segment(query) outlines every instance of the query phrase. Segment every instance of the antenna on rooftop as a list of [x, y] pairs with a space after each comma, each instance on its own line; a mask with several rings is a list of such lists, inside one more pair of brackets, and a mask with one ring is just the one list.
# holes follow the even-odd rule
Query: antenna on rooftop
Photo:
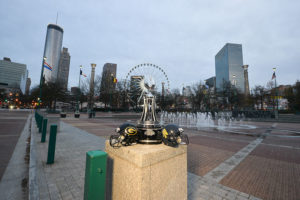
[[58, 17], [58, 13], [57, 11], [56, 21], [56, 25], [57, 25]]

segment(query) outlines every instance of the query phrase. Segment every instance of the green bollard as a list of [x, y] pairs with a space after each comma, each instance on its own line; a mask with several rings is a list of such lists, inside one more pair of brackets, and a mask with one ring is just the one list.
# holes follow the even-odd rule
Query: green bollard
[[47, 126], [47, 119], [45, 119], [43, 120], [42, 131], [41, 142], [44, 143], [46, 138]]
[[37, 126], [39, 126], [39, 115], [37, 113]]
[[38, 116], [37, 111], [35, 116], [36, 124], [38, 123]]
[[37, 113], [36, 124], [38, 128], [39, 122], [39, 117]]
[[41, 115], [39, 123], [39, 133], [43, 132], [42, 131], [42, 128], [43, 118]]
[[52, 164], [54, 163], [55, 151], [56, 139], [57, 129], [57, 125], [51, 125], [50, 128], [50, 135], [49, 140], [48, 151], [47, 164]]
[[40, 125], [40, 117], [41, 117], [37, 112], [37, 125], [38, 129]]
[[106, 185], [106, 175], [107, 157], [107, 153], [99, 150], [97, 151], [90, 151], [86, 153], [86, 166], [85, 175], [84, 196], [84, 200], [105, 199]]

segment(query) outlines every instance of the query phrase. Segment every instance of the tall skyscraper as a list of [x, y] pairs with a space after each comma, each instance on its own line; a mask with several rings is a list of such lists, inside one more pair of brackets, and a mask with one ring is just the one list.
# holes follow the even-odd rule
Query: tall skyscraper
[[27, 84], [28, 73], [29, 73], [27, 69], [23, 75], [22, 73], [20, 84], [20, 89], [23, 94], [26, 94], [26, 90]]
[[47, 28], [46, 40], [45, 43], [44, 52], [45, 64], [43, 60], [43, 66], [44, 70], [43, 75], [45, 78], [45, 82], [55, 82], [57, 79], [58, 73], [58, 69], [61, 52], [63, 36], [63, 29], [59, 26], [55, 24], [49, 24]]
[[26, 84], [26, 83], [28, 76], [28, 71], [26, 65], [21, 63], [11, 62], [11, 59], [6, 57], [2, 60], [0, 60], [0, 88], [16, 89], [20, 89], [21, 90], [23, 94], [25, 94]]
[[68, 48], [63, 47], [63, 49], [61, 53], [59, 62], [58, 69], [57, 82], [58, 80], [65, 90], [67, 90], [68, 84], [69, 71], [70, 65], [70, 55], [68, 51]]
[[116, 77], [117, 64], [110, 63], [106, 63], [103, 67], [101, 83], [100, 92], [100, 100], [105, 104], [105, 108], [109, 103], [110, 107], [112, 104], [112, 98], [116, 83], [115, 85], [114, 80]]
[[215, 57], [215, 61], [216, 83], [216, 87], [217, 91], [223, 91], [226, 84], [231, 84], [233, 85], [243, 93], [245, 93], [245, 85], [243, 63], [243, 59], [242, 46], [241, 44], [237, 44], [227, 43], [217, 54]]
[[27, 78], [26, 85], [25, 94], [28, 95], [29, 95], [31, 83], [31, 79], [29, 78]]
[[108, 93], [112, 91], [110, 90], [114, 90], [115, 86], [113, 79], [117, 77], [116, 76], [117, 64], [110, 63], [106, 63], [103, 67], [102, 75], [101, 84], [100, 92], [104, 93]]

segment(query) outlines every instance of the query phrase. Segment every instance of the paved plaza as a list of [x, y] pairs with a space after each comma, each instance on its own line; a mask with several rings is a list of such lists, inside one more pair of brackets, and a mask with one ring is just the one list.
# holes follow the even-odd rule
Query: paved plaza
[[[295, 123], [251, 122], [243, 122], [241, 123], [257, 127], [253, 129], [218, 130], [214, 128], [205, 128], [198, 130], [194, 128], [185, 128], [185, 133], [189, 135], [190, 141], [188, 148], [188, 199], [296, 199], [300, 199], [300, 191], [298, 187], [300, 183], [300, 125]], [[61, 123], [61, 130], [57, 136], [55, 163], [51, 165], [46, 165], [48, 142], [48, 135], [46, 143], [40, 143], [41, 136], [37, 131], [34, 119], [29, 116], [24, 127], [30, 134], [23, 130], [8, 166], [13, 166], [13, 160], [19, 159], [16, 152], [17, 148], [21, 148], [29, 135], [31, 136], [31, 154], [35, 159], [35, 163], [30, 165], [31, 178], [29, 184], [31, 195], [35, 195], [40, 199], [83, 199], [85, 164], [85, 152], [92, 150], [104, 150], [104, 143], [119, 125], [125, 122], [135, 122], [140, 114], [132, 113], [97, 113], [96, 118], [88, 119], [86, 114], [81, 114], [80, 119], [75, 119], [70, 113]], [[0, 186], [1, 199], [16, 199], [9, 191], [2, 179]], [[7, 169], [2, 177], [12, 177], [13, 171]], [[30, 183], [35, 185], [34, 190]]]
[[[300, 124], [292, 123], [256, 122], [247, 121], [241, 123], [256, 126], [256, 129], [249, 129], [219, 130], [206, 128], [199, 130], [192, 128], [185, 128], [185, 133], [189, 135], [190, 139], [190, 144], [188, 148], [189, 195], [189, 199], [233, 199], [233, 197], [241, 199], [253, 199], [257, 198], [266, 199], [300, 199], [300, 190], [296, 188], [300, 185]], [[123, 117], [122, 114], [115, 114], [106, 113], [99, 115], [94, 119], [88, 119], [83, 115], [80, 120], [69, 117], [62, 121], [93, 134], [106, 138], [108, 138], [113, 130], [123, 122], [135, 122], [137, 115], [133, 114], [134, 117]]]

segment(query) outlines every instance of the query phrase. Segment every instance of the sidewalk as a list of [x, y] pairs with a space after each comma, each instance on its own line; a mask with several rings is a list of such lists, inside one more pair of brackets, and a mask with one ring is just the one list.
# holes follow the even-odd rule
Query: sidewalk
[[34, 189], [38, 194], [38, 199], [44, 200], [49, 199], [61, 199], [65, 200], [78, 199], [82, 200], [84, 191], [85, 161], [86, 157], [85, 152], [92, 150], [104, 150], [105, 146], [105, 139], [91, 134], [62, 122], [61, 123], [61, 131], [57, 133], [55, 159], [55, 163], [50, 165], [46, 164], [47, 158], [49, 135], [47, 132], [47, 138], [45, 143], [40, 143], [41, 135], [36, 127], [34, 120], [32, 122], [32, 137], [34, 137], [36, 152], [36, 184], [30, 188], [30, 193]]

